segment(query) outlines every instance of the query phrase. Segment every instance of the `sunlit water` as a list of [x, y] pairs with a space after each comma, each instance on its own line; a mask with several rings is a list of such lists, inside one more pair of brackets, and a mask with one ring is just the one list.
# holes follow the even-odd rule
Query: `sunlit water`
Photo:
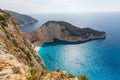
[[91, 41], [84, 43], [71, 43], [55, 40], [55, 42], [51, 43], [43, 44], [40, 48], [38, 52], [39, 54], [42, 58], [48, 70], [52, 71], [55, 70], [67, 71], [67, 72], [72, 74], [76, 76], [83, 75], [87, 75], [90, 80], [119, 80], [120, 78], [120, 13], [92, 13], [88, 14], [49, 14], [31, 15], [33, 16], [39, 20], [40, 22], [33, 25], [28, 25], [21, 28], [26, 32], [28, 32], [33, 30], [40, 26], [43, 23], [49, 20], [66, 21], [71, 23], [79, 27], [90, 27], [95, 29], [100, 30], [106, 31], [107, 35], [106, 39], [102, 40], [97, 40]]

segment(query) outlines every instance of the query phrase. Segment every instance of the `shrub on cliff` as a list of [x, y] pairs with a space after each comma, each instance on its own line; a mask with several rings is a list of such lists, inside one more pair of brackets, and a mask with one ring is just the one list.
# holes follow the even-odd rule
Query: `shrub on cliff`
[[4, 16], [0, 15], [0, 21], [3, 20], [5, 20]]

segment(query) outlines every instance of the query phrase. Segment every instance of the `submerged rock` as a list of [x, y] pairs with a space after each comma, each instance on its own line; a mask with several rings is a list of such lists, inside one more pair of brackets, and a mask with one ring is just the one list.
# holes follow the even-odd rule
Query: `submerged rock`
[[79, 28], [69, 23], [61, 21], [49, 21], [47, 22], [41, 26], [41, 27], [34, 31], [30, 33], [29, 32], [29, 37], [32, 43], [37, 42], [35, 41], [45, 42], [43, 43], [49, 42], [53, 42], [55, 38], [56, 39], [70, 42], [82, 42], [91, 40], [100, 39], [104, 39], [106, 37], [106, 33], [102, 31], [98, 31], [90, 28]]

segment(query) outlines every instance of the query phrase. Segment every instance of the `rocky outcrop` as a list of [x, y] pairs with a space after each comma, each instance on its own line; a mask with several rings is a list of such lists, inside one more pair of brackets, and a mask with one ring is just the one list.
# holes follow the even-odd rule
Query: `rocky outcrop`
[[106, 37], [106, 33], [102, 31], [92, 30], [94, 29], [88, 28], [79, 28], [75, 26], [73, 26], [73, 25], [66, 22], [60, 21], [48, 21], [48, 22], [42, 25], [41, 27], [34, 31], [30, 33], [29, 32], [29, 37], [32, 43], [39, 42], [44, 42], [42, 43], [47, 42], [53, 42], [55, 38], [56, 39], [70, 42], [82, 42], [91, 40], [100, 39], [104, 39]]
[[28, 24], [32, 24], [38, 22], [38, 21], [30, 16], [22, 14], [17, 13], [13, 11], [5, 10], [7, 12], [14, 17], [15, 22], [20, 26], [23, 26]]
[[28, 40], [26, 35], [20, 30], [18, 26], [14, 21], [13, 17], [7, 13], [3, 12], [5, 11], [0, 10], [0, 80], [25, 80], [26, 78], [30, 73], [30, 69], [33, 68], [37, 69], [38, 70], [42, 71], [42, 67], [41, 64], [42, 60], [41, 59], [36, 52], [33, 47], [29, 40]]
[[25, 34], [20, 30], [18, 26], [15, 22], [12, 16], [5, 12], [1, 10], [0, 11], [0, 80], [79, 80], [77, 79], [84, 80], [89, 80], [85, 77], [87, 76], [77, 77], [75, 77], [71, 75], [61, 72], [57, 71], [49, 72], [47, 71], [43, 64], [44, 64], [41, 59], [40, 56], [39, 57], [37, 53], [34, 49], [33, 46], [30, 42]]

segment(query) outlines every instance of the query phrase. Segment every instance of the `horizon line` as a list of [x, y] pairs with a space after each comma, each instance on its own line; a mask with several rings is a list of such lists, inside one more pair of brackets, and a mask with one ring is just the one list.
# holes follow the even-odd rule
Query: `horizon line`
[[73, 14], [86, 13], [120, 13], [120, 11], [87, 11], [75, 12], [27, 12], [25, 13], [24, 11], [24, 13], [20, 11], [14, 10], [3, 9], [1, 10], [6, 10], [11, 11], [22, 14], [71, 14], [75, 13]]

